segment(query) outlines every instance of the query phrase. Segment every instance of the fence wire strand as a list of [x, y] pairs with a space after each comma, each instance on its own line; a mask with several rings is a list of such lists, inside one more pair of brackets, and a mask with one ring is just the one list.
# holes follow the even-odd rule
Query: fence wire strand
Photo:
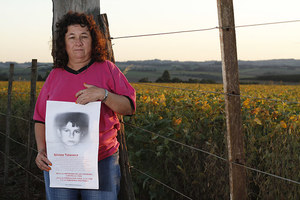
[[26, 122], [35, 123], [31, 120], [30, 120], [20, 117], [12, 115], [8, 116], [7, 114], [0, 112], [0, 116], [1, 115], [8, 117], [12, 117], [17, 119], [22, 120]]
[[126, 125], [128, 125], [136, 128], [148, 133], [152, 134], [157, 135], [157, 136], [172, 142], [189, 148], [193, 150], [194, 150], [207, 154], [216, 158], [224, 161], [231, 164], [246, 168], [246, 169], [261, 173], [276, 178], [283, 180], [300, 185], [300, 182], [290, 179], [273, 174], [256, 169], [242, 164], [230, 161], [229, 160], [214, 154], [204, 150], [188, 145], [177, 141], [153, 132], [140, 127], [130, 123], [126, 122], [121, 122], [124, 123]]
[[133, 124], [126, 122], [122, 122], [126, 125], [128, 125], [136, 128], [148, 133], [157, 135], [157, 136], [170, 141], [174, 143], [176, 143], [180, 145], [184, 146], [193, 150], [195, 150], [209, 155], [225, 161], [227, 160], [219, 156], [204, 150], [188, 145], [177, 141], [169, 138], [165, 136], [153, 132], [145, 129]]
[[189, 30], [176, 31], [168, 32], [152, 33], [148, 34], [130, 35], [126, 36], [110, 37], [111, 40], [122, 39], [134, 38], [141, 37], [155, 36], [166, 35], [174, 34], [187, 33], [195, 32], [208, 31], [218, 29], [224, 29], [241, 28], [259, 26], [273, 25], [280, 24], [293, 23], [300, 22], [300, 19], [295, 19], [297, 20], [279, 21], [275, 22], [271, 22], [255, 24], [241, 25], [230, 27], [223, 27], [215, 26], [215, 27], [199, 29]]
[[[206, 31], [216, 30], [217, 29], [240, 28], [271, 25], [291, 23], [300, 22], [297, 18], [296, 20], [282, 21], [263, 23], [256, 24], [240, 25], [232, 27], [221, 27], [217, 26], [209, 28], [198, 29], [167, 32], [155, 33], [147, 34], [133, 35], [114, 37], [110, 37], [111, 40], [131, 38], [143, 37], [165, 35], [188, 33]], [[224, 161], [247, 169], [253, 171], [273, 177], [279, 179], [289, 182], [294, 183], [299, 185], [300, 182], [286, 178], [266, 172], [234, 162], [230, 162], [229, 160], [222, 157], [201, 149], [182, 143], [162, 135], [153, 132], [137, 126], [133, 124], [129, 123], [121, 122], [127, 125], [134, 127], [148, 133], [157, 135], [159, 137], [191, 149], [197, 151], [204, 153], [208, 155]], [[220, 92], [195, 90], [183, 88], [179, 88], [167, 86], [162, 86], [150, 84], [142, 84], [144, 85], [167, 88], [183, 90], [188, 91], [192, 91], [204, 93], [220, 94], [221, 95], [237, 96], [254, 99], [271, 101], [282, 102], [290, 104], [300, 104], [300, 102], [296, 102], [283, 100], [274, 99], [257, 97], [246, 96], [238, 94], [232, 94]], [[180, 192], [164, 183], [158, 180], [146, 173], [132, 166], [129, 167], [144, 175], [154, 180], [160, 184], [173, 191], [188, 199], [193, 200], [189, 197]], [[44, 184], [44, 180], [41, 179], [28, 170], [13, 159], [5, 154], [4, 152], [0, 150], [0, 153], [7, 158], [12, 162], [32, 176]], [[33, 121], [20, 117], [12, 115], [8, 116], [7, 114], [0, 112], [0, 114], [6, 116], [11, 117], [22, 120], [28, 122], [33, 123]], [[4, 133], [0, 131], [0, 134], [4, 135], [9, 139], [16, 143], [25, 147], [28, 146], [8, 136]], [[37, 65], [40, 67], [49, 67], [53, 65]], [[24, 71], [32, 67], [25, 66]], [[21, 93], [16, 92], [16, 94], [30, 94], [28, 93]], [[36, 152], [38, 151], [32, 148], [30, 148]]]
[[[12, 141], [22, 146], [27, 148], [29, 146], [25, 144], [20, 142], [9, 136], [8, 136], [4, 133], [0, 131], [0, 134], [4, 135], [6, 137]], [[31, 147], [30, 148], [30, 149], [37, 153], [39, 152], [35, 149]]]
[[162, 185], [175, 192], [188, 199], [193, 200], [193, 199], [180, 192], [164, 183], [153, 177], [146, 173], [141, 171], [141, 170], [138, 169], [133, 166], [130, 166], [130, 168], [135, 170], [144, 175], [148, 177]]
[[28, 170], [16, 161], [10, 157], [6, 155], [3, 151], [0, 150], [0, 153], [4, 155], [3, 156], [7, 158], [19, 167], [29, 174], [35, 178], [39, 181], [45, 183], [44, 180], [41, 179], [37, 176]]

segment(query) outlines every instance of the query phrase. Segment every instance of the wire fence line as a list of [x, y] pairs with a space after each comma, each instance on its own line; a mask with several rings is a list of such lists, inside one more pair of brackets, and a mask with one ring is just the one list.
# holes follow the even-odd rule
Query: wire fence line
[[[182, 143], [172, 139], [153, 132], [147, 130], [137, 126], [133, 124], [123, 122], [124, 124], [129, 125], [136, 128], [149, 133], [157, 135], [157, 136], [170, 141], [186, 147], [206, 154], [229, 163], [240, 166], [252, 171], [270, 176], [286, 181], [297, 184], [300, 184], [299, 182], [283, 177], [273, 174], [266, 172], [250, 167], [243, 165], [239, 163], [231, 162], [226, 159], [222, 157], [204, 150]], [[191, 91], [205, 93], [209, 93], [223, 95], [241, 96], [242, 97], [258, 99], [265, 100], [275, 101], [280, 102], [278, 101], [289, 103], [295, 103], [299, 104], [299, 102], [292, 102], [281, 100], [264, 98], [260, 98], [235, 94], [230, 94], [221, 92], [209, 91], [194, 90], [194, 89], [181, 88], [166, 86], [157, 85], [151, 84], [141, 83], [139, 84], [150, 86], [167, 88], [181, 90], [187, 91]], [[177, 191], [169, 186], [154, 178], [138, 169], [134, 168], [136, 170], [154, 180], [172, 190], [180, 194], [182, 194]], [[13, 117], [24, 121], [34, 123], [32, 120], [28, 120], [24, 118], [12, 115], [8, 117]], [[27, 147], [27, 145], [17, 141], [10, 137], [8, 137], [8, 138], [16, 143], [25, 147]], [[0, 112], [1, 115], [7, 116], [9, 116], [4, 113]], [[185, 197], [189, 199], [191, 199], [183, 194], [182, 195]], [[35, 149], [31, 148], [31, 150], [37, 152]], [[2, 135], [6, 136], [4, 133], [0, 132]], [[15, 162], [17, 161], [12, 161], [15, 163], [19, 165], [21, 165]], [[24, 94], [28, 94], [30, 93], [26, 93]], [[31, 174], [30, 171], [29, 174]]]
[[[277, 102], [281, 102], [289, 104], [300, 104], [300, 101], [291, 101], [279, 99], [273, 99], [269, 98], [257, 97], [246, 95], [236, 94], [220, 92], [210, 91], [198, 90], [186, 88], [180, 88], [176, 87], [159, 85], [146, 83], [139, 83], [137, 84], [143, 85], [155, 87], [159, 87], [173, 89], [181, 90], [186, 91], [197, 92], [202, 93], [215, 94], [231, 96], [240, 96], [240, 97], [253, 99], [260, 100], [272, 101]], [[28, 92], [13, 92], [11, 93], [18, 94], [31, 94]], [[0, 93], [6, 94], [8, 93], [4, 91], [0, 91]]]
[[[129, 125], [146, 132], [157, 135], [157, 136], [183, 146], [206, 154], [229, 163], [243, 167], [250, 170], [277, 178], [286, 181], [300, 185], [300, 182], [296, 181], [276, 175], [266, 172], [234, 162], [231, 162], [228, 160], [219, 156], [204, 150], [182, 143], [172, 139], [153, 132], [147, 130], [137, 126], [133, 124], [122, 122], [125, 124]], [[289, 23], [300, 22], [300, 20], [292, 20], [290, 21], [273, 22], [269, 23], [255, 24], [244, 25], [232, 27], [216, 27], [204, 29], [191, 30], [179, 31], [160, 33], [149, 34], [139, 35], [125, 36], [117, 37], [113, 37], [110, 39], [120, 39], [137, 37], [154, 36], [172, 34], [186, 33], [191, 32], [208, 31], [223, 28], [221, 29], [238, 28], [258, 26], [280, 24], [285, 23]], [[174, 89], [178, 89], [188, 91], [192, 91], [204, 93], [210, 93], [224, 95], [233, 96], [237, 96], [262, 100], [274, 101], [279, 102], [284, 102], [290, 104], [299, 104], [300, 102], [294, 102], [283, 100], [265, 98], [246, 96], [238, 94], [222, 93], [223, 92], [205, 91], [188, 89], [165, 86], [160, 86], [151, 84], [153, 86], [158, 87], [162, 87]], [[183, 196], [188, 199], [192, 199], [191, 198], [183, 194], [171, 187], [158, 180], [144, 172], [132, 166], [131, 168], [148, 177], [156, 181], [162, 185], [179, 194]], [[13, 159], [0, 150], [0, 153], [7, 157], [11, 161], [21, 168], [29, 174], [34, 177], [39, 181], [44, 182], [44, 181], [35, 175], [17, 162]], [[13, 117], [24, 121], [33, 123], [32, 120], [25, 119], [21, 117], [11, 115], [7, 117]], [[7, 138], [22, 146], [27, 147], [27, 145], [17, 141], [10, 137]], [[8, 116], [5, 114], [0, 112], [1, 116], [2, 115]], [[30, 94], [28, 93], [16, 93], [19, 94]], [[7, 136], [6, 135], [0, 131], [0, 134]], [[32, 66], [24, 68], [27, 69]], [[31, 148], [33, 150], [37, 152], [35, 149]], [[48, 65], [43, 67], [49, 67]], [[150, 84], [143, 84], [146, 85], [150, 85]]]
[[224, 161], [231, 164], [246, 168], [246, 169], [250, 170], [267, 175], [283, 180], [300, 185], [300, 182], [290, 179], [273, 174], [260, 170], [235, 162], [230, 161], [227, 159], [217, 155], [201, 149], [188, 145], [178, 141], [172, 139], [162, 135], [145, 129], [131, 123], [125, 122], [121, 122], [124, 123], [126, 125], [128, 125], [143, 131], [148, 133], [153, 134], [161, 138], [165, 139], [169, 141], [183, 146], [191, 149], [197, 151], [204, 153], [208, 155]]
[[[189, 199], [193, 200], [189, 197], [188, 197], [182, 193], [162, 182], [156, 179], [151, 176], [132, 166], [128, 166], [131, 168], [143, 174], [156, 181], [162, 185], [175, 192], [188, 199]], [[29, 171], [16, 161], [9, 157], [3, 152], [0, 149], [0, 153], [1, 153], [5, 156], [11, 161], [22, 169], [27, 172], [32, 176], [39, 180], [40, 181], [44, 183], [44, 181], [39, 178], [31, 172]], [[10, 137], [7, 137], [6, 134], [0, 131], [0, 135], [1, 134], [16, 143], [27, 148], [27, 145], [20, 142]], [[39, 152], [35, 149], [33, 148], [29, 148], [32, 150], [37, 153]]]
[[33, 120], [29, 120], [18, 116], [12, 115], [10, 115], [10, 116], [4, 113], [0, 112], [0, 116], [1, 115], [8, 117], [12, 117], [29, 123], [34, 123], [34, 121]]
[[[195, 92], [208, 93], [224, 95], [235, 96], [240, 96], [242, 97], [255, 99], [272, 101], [289, 103], [290, 104], [299, 104], [299, 102], [294, 102], [283, 100], [265, 98], [255, 97], [242, 95], [219, 92], [211, 91], [193, 90], [195, 89], [182, 88], [167, 86], [143, 83], [139, 83], [139, 84], [144, 85], [156, 87], [160, 87], [165, 88], [174, 89], [186, 91], [191, 91]], [[222, 160], [228, 162], [228, 160], [219, 156], [204, 150], [185, 144], [169, 138], [153, 132], [147, 130], [139, 127], [133, 124], [128, 123], [124, 123], [126, 124], [134, 127], [149, 133], [154, 134], [160, 137], [168, 140], [174, 143], [176, 143], [189, 148], [209, 155]], [[254, 171], [262, 173], [285, 180], [299, 184], [299, 182], [288, 179], [275, 175], [266, 172], [242, 165], [243, 166], [248, 169], [250, 169]], [[30, 120], [20, 117], [12, 115], [8, 116], [10, 117], [11, 117], [22, 120], [26, 122], [34, 123], [34, 121]], [[9, 139], [10, 139], [17, 143], [27, 147], [27, 146], [9, 137]], [[5, 113], [0, 112], [0, 116], [1, 115], [7, 116]], [[232, 163], [234, 164], [241, 165], [238, 163]], [[35, 151], [37, 150], [33, 149], [31, 149]], [[6, 135], [4, 134], [0, 132], [1, 134]], [[30, 93], [26, 93], [24, 94], [28, 94]]]
[[204, 150], [188, 145], [178, 141], [172, 139], [157, 133], [155, 133], [153, 132], [140, 127], [134, 124], [126, 122], [121, 122], [124, 123], [126, 125], [127, 125], [131, 126], [148, 133], [157, 135], [159, 137], [167, 140], [180, 145], [184, 146], [193, 150], [195, 150], [209, 155], [225, 161], [226, 161], [226, 159], [214, 154]]
[[44, 180], [41, 179], [37, 176], [28, 170], [16, 161], [10, 157], [6, 155], [3, 151], [0, 150], [0, 153], [11, 161], [23, 170], [35, 178], [39, 181], [45, 183]]
[[134, 38], [141, 37], [157, 36], [162, 35], [178, 34], [182, 33], [186, 33], [197, 32], [214, 30], [221, 29], [225, 29], [240, 28], [251, 27], [260, 26], [273, 25], [280, 24], [293, 23], [300, 22], [300, 19], [294, 19], [296, 20], [281, 21], [271, 22], [255, 24], [240, 25], [236, 26], [228, 27], [222, 27], [216, 26], [208, 28], [198, 29], [188, 30], [176, 31], [168, 32], [152, 33], [148, 34], [130, 35], [126, 36], [110, 37], [111, 40], [122, 39]]
[[[193, 199], [180, 192], [168, 185], [164, 183], [142, 171], [132, 166], [128, 166], [131, 168], [148, 177], [154, 180], [160, 184], [175, 192], [188, 199], [193, 200]], [[43, 182], [45, 181], [41, 179], [31, 172], [29, 171], [24, 167], [16, 161], [10, 157], [8, 157], [5, 153], [0, 150], [0, 153], [2, 153], [4, 157], [5, 156], [11, 161], [19, 167], [41, 182], [45, 183]], [[27, 147], [28, 146], [24, 144], [18, 141], [17, 141], [10, 137], [7, 137], [11, 140], [16, 143], [25, 147]], [[6, 136], [6, 134], [0, 131], [0, 135], [1, 134], [5, 136]], [[31, 148], [30, 149], [36, 152], [39, 152], [35, 149]]]
[[[288, 181], [293, 183], [300, 184], [300, 182], [299, 182], [276, 175], [266, 172], [240, 164], [241, 163], [231, 162], [227, 159], [212, 153], [205, 150], [194, 147], [183, 143], [172, 139], [157, 133], [147, 130], [136, 125], [131, 123], [121, 121], [121, 123], [123, 123], [126, 125], [128, 125], [136, 128], [148, 133], [157, 135], [159, 137], [167, 140], [172, 142], [183, 146], [206, 154], [214, 157], [221, 160], [237, 165], [244, 167], [247, 169], [261, 173], [277, 178]], [[25, 147], [27, 147], [27, 145], [20, 142], [10, 137], [8, 137], [8, 138], [16, 143], [21, 145]], [[32, 122], [33, 124], [33, 121], [27, 120], [23, 118], [15, 117], [15, 118], [27, 121], [28, 122]], [[1, 134], [7, 137], [6, 134], [0, 131], [0, 135]], [[36, 152], [37, 152], [37, 150], [33, 148], [30, 147], [30, 149]], [[7, 114], [5, 114], [0, 112], [0, 114], [5, 115]]]
[[[276, 175], [266, 172], [250, 167], [243, 165], [239, 163], [233, 162], [228, 161], [228, 160], [217, 155], [201, 149], [185, 144], [169, 138], [145, 129], [139, 127], [135, 125], [134, 124], [121, 122], [122, 123], [126, 124], [141, 130], [149, 133], [154, 134], [162, 138], [189, 148], [209, 155], [222, 160], [228, 163], [229, 163], [240, 166], [253, 171], [267, 175], [286, 181], [300, 185], [300, 182]], [[186, 198], [191, 200], [193, 199], [189, 197], [157, 179], [150, 175], [132, 166], [129, 167], [148, 177], [162, 185], [169, 189]], [[20, 164], [10, 157], [8, 157], [4, 152], [0, 151], [0, 153], [1, 153], [5, 156], [11, 161], [19, 167], [38, 180], [44, 183], [44, 181], [28, 170]], [[27, 145], [17, 141], [10, 137], [7, 137], [11, 140], [25, 147], [27, 147]], [[7, 135], [0, 131], [0, 135], [1, 134], [5, 136]], [[35, 149], [31, 148], [33, 151], [37, 152]]]
[[193, 199], [189, 197], [175, 189], [162, 182], [150, 175], [138, 169], [133, 166], [130, 166], [130, 168], [135, 170], [140, 173], [150, 178], [155, 181], [171, 190], [184, 197], [187, 199], [193, 200]]
[[[9, 139], [14, 142], [22, 146], [27, 148], [29, 146], [16, 140], [9, 136], [8, 136], [4, 133], [0, 131], [0, 135], [1, 134]], [[30, 148], [31, 150], [37, 153], [39, 152], [35, 149], [31, 147]]]

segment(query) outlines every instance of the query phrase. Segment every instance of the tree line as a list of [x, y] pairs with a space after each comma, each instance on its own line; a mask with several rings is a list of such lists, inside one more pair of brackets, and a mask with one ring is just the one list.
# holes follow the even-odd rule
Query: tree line
[[[177, 77], [171, 79], [171, 78], [170, 74], [168, 70], [165, 70], [161, 76], [154, 82], [159, 83], [217, 83], [213, 80], [205, 79], [200, 80], [198, 79], [193, 79], [191, 78], [186, 81], [181, 79]], [[138, 82], [148, 83], [152, 81], [149, 81], [148, 77], [141, 78]]]

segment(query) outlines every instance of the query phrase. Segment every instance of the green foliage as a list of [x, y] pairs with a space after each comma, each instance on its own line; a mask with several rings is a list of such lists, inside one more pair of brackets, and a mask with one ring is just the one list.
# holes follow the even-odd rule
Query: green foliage
[[[155, 82], [160, 83], [206, 83], [210, 84], [217, 83], [213, 80], [207, 79], [201, 79], [203, 80], [189, 78], [188, 81], [185, 81], [177, 77], [171, 79], [171, 77], [168, 71], [169, 70], [165, 70], [162, 75], [162, 76], [158, 78]], [[149, 82], [148, 79], [149, 78], [144, 78], [140, 80], [138, 81], [140, 82]]]
[[[139, 84], [132, 84], [137, 92], [137, 112], [133, 117], [124, 116], [129, 156], [134, 187], [137, 200], [186, 199], [186, 198], [139, 172], [139, 170], [164, 183], [187, 196], [193, 199], [230, 199], [229, 192], [229, 179], [227, 162], [208, 154], [211, 153], [227, 159], [225, 114], [224, 107], [224, 101], [222, 85], [210, 84], [179, 84], [165, 84], [165, 86], [188, 88], [189, 91], [161, 88]], [[241, 85], [242, 117], [246, 159], [247, 166], [269, 173], [300, 182], [300, 167], [299, 163], [300, 147], [300, 108], [298, 103], [289, 104], [284, 101], [299, 102], [299, 86], [287, 86]], [[298, 185], [270, 176], [247, 169], [247, 191], [249, 199], [298, 199], [300, 194]], [[28, 119], [29, 101], [29, 85], [25, 82], [14, 82], [14, 87], [12, 103], [12, 115]], [[4, 191], [15, 191], [8, 193], [0, 193], [0, 199], [22, 199], [25, 172], [11, 162], [11, 171], [10, 186]], [[27, 144], [28, 122], [11, 117], [11, 137], [22, 143]], [[18, 144], [11, 142], [11, 156], [25, 167], [26, 165], [26, 149]], [[7, 84], [0, 86], [0, 113], [6, 113], [7, 98], [6, 94]], [[43, 197], [43, 183], [33, 180], [31, 193], [38, 199]], [[42, 179], [42, 173], [33, 165], [32, 172]], [[0, 150], [4, 151], [4, 137], [1, 136]], [[0, 114], [0, 124], [5, 124], [6, 117]], [[5, 126], [0, 126], [0, 131], [5, 133]], [[269, 101], [264, 99], [277, 99], [283, 101]], [[128, 125], [135, 124], [145, 130]], [[42, 83], [38, 83], [37, 87], [39, 92]], [[247, 98], [249, 96], [262, 98], [261, 99]], [[199, 91], [211, 91], [211, 93]]]
[[137, 82], [147, 83], [152, 81], [149, 81], [148, 77], [145, 77], [141, 79]]
[[168, 70], [165, 70], [162, 75], [162, 76], [157, 79], [156, 82], [168, 83], [171, 82], [170, 74], [169, 74]]
[[[227, 162], [203, 152], [205, 151], [227, 159], [225, 114], [223, 95], [152, 87], [134, 85], [137, 90], [137, 112], [135, 116], [124, 118], [125, 122], [141, 127], [147, 131], [126, 125], [127, 142], [132, 170], [132, 176], [135, 186], [136, 197], [140, 200], [149, 199], [187, 199], [134, 169], [140, 170], [189, 197], [193, 199], [229, 199], [229, 179]], [[300, 169], [298, 164], [300, 151], [299, 131], [300, 107], [293, 104], [289, 105], [271, 101], [244, 98], [242, 110], [245, 149], [247, 166], [269, 173], [299, 181], [299, 173]], [[299, 186], [255, 171], [247, 170], [247, 192], [250, 199], [296, 199], [299, 195]], [[293, 101], [293, 96], [297, 96], [299, 90], [285, 89], [286, 93], [277, 94], [283, 89], [272, 86], [256, 86], [251, 87], [247, 86], [241, 91], [255, 96], [249, 92], [250, 88], [258, 95], [268, 95], [274, 98], [279, 97], [284, 100]], [[222, 88], [215, 85], [210, 88], [203, 85], [198, 85], [202, 90], [209, 91], [222, 92]], [[190, 88], [197, 85], [178, 85], [164, 84], [173, 87], [185, 87]], [[274, 92], [269, 88], [274, 88]], [[192, 148], [201, 149], [199, 151]]]
[[8, 81], [8, 75], [5, 73], [0, 73], [0, 81]]

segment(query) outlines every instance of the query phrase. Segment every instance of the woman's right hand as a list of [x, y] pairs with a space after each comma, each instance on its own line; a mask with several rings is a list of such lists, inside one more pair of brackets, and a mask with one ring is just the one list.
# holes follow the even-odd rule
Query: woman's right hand
[[52, 169], [51, 168], [51, 167], [48, 166], [52, 166], [52, 163], [48, 160], [46, 152], [43, 148], [42, 150], [39, 150], [37, 156], [35, 160], [36, 164], [39, 168], [40, 169], [44, 171], [48, 171], [47, 172]]

